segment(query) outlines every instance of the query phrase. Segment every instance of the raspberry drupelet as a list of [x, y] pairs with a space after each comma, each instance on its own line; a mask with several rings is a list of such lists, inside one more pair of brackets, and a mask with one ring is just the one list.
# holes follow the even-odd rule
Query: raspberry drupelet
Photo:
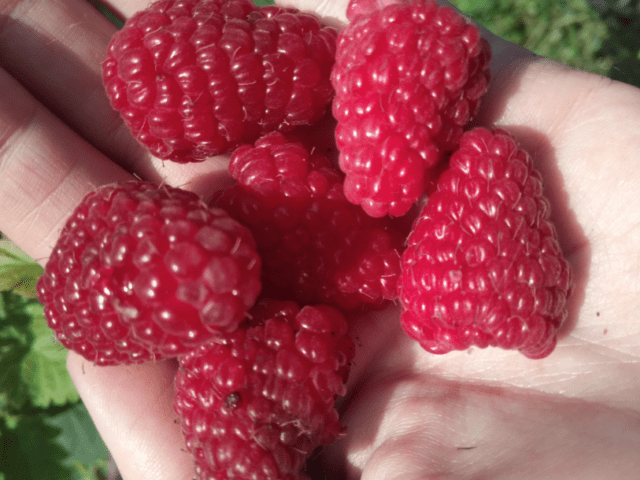
[[246, 312], [255, 302], [260, 291], [260, 262], [251, 233], [222, 210], [208, 207], [194, 193], [148, 182], [132, 181], [123, 184], [104, 186], [86, 196], [67, 220], [37, 286], [39, 300], [44, 304], [45, 317], [60, 343], [98, 365], [126, 364], [175, 357], [201, 345], [220, 333], [234, 330], [245, 318]]
[[103, 80], [112, 105], [138, 140], [159, 158], [182, 163], [200, 161], [207, 157], [229, 152], [242, 143], [253, 142], [262, 134], [276, 130], [287, 131], [298, 125], [310, 125], [322, 117], [335, 94], [329, 78], [334, 59], [337, 31], [321, 24], [315, 16], [290, 8], [271, 6], [257, 7], [249, 0], [160, 0], [132, 16], [113, 37], [103, 67]]

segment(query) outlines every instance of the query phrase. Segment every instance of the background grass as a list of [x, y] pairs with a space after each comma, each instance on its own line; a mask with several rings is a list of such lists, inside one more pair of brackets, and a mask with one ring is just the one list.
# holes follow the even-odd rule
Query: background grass
[[453, 4], [469, 16], [481, 23], [494, 33], [510, 41], [522, 45], [535, 53], [564, 63], [577, 68], [599, 74], [640, 87], [640, 0], [451, 0]]

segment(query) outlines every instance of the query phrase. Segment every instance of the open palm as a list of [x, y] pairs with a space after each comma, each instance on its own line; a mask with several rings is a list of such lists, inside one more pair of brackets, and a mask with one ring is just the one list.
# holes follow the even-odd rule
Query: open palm
[[[510, 131], [531, 154], [543, 177], [563, 248], [573, 268], [575, 283], [570, 303], [570, 314], [553, 355], [541, 360], [529, 360], [518, 353], [494, 349], [476, 349], [439, 356], [428, 354], [401, 332], [398, 307], [352, 318], [352, 330], [359, 346], [346, 397], [338, 404], [349, 433], [313, 460], [313, 477], [332, 479], [392, 480], [437, 479], [637, 479], [640, 460], [640, 253], [640, 90], [536, 57], [487, 33], [494, 53], [492, 85], [476, 121], [479, 126], [498, 125]], [[115, 28], [84, 0], [0, 0], [0, 176], [1, 230], [37, 260], [45, 261], [67, 214], [83, 196], [97, 186], [137, 176], [186, 188], [206, 196], [225, 185], [226, 158], [184, 166], [160, 163], [138, 145], [109, 106], [101, 85], [100, 64]], [[171, 361], [134, 366], [97, 368], [70, 353], [68, 365], [78, 389], [126, 479], [183, 480], [193, 478], [193, 468], [172, 409], [172, 381], [177, 365]], [[345, 1], [290, 0], [289, 5], [316, 12], [338, 26], [344, 21]], [[110, 5], [126, 17], [147, 5], [147, 0], [113, 0]]]

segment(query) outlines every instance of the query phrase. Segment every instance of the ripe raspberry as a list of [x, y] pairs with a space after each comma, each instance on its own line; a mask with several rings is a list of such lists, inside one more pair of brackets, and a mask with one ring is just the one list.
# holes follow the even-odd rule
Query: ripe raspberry
[[362, 209], [346, 200], [343, 190], [342, 175], [326, 158], [317, 152], [309, 153], [300, 143], [289, 141], [280, 132], [263, 136], [254, 146], [244, 145], [234, 152], [229, 167], [230, 175], [239, 182], [214, 196], [211, 203], [224, 209], [234, 218], [248, 227], [256, 240], [263, 263], [262, 281], [266, 295], [284, 300], [293, 299], [304, 304], [327, 303], [346, 309], [368, 306], [378, 307], [397, 297], [397, 284], [400, 274], [400, 256], [404, 237], [393, 228], [388, 218], [373, 218], [365, 214]]
[[193, 193], [145, 182], [128, 182], [121, 185], [105, 186], [86, 196], [69, 218], [38, 282], [38, 298], [44, 305], [47, 322], [63, 345], [99, 365], [112, 365], [173, 357], [205, 342], [215, 335], [235, 329], [257, 298], [260, 288], [260, 262], [250, 232], [220, 209], [209, 208]]
[[174, 409], [182, 420], [182, 426], [188, 449], [195, 456], [198, 478], [292, 480], [298, 479], [304, 464], [316, 447], [330, 443], [343, 433], [334, 405], [337, 397], [345, 394], [345, 384], [354, 354], [354, 344], [346, 334], [347, 326], [345, 319], [338, 311], [328, 306], [298, 307], [295, 303], [263, 300], [251, 312], [251, 325], [226, 335], [180, 358], [180, 369], [176, 377]]
[[439, 161], [444, 153], [455, 149], [464, 128], [477, 111], [482, 96], [488, 88], [490, 50], [488, 42], [481, 38], [478, 28], [469, 24], [450, 7], [439, 7], [434, 0], [414, 0], [409, 3], [387, 5], [380, 10], [369, 10], [355, 17], [338, 35], [336, 59], [331, 78], [336, 91], [332, 112], [337, 120], [336, 138], [340, 154], [340, 166], [346, 174], [345, 193], [350, 202], [361, 205], [368, 214], [377, 217], [388, 214], [402, 216], [423, 193], [430, 171]]
[[332, 28], [322, 26], [316, 17], [293, 9], [273, 6], [256, 7], [250, 0], [162, 0], [135, 14], [113, 38], [103, 65], [103, 79], [109, 98], [137, 139], [159, 158], [183, 163], [203, 160], [209, 156], [229, 152], [242, 142], [254, 142], [262, 133], [277, 130], [291, 130], [294, 126], [311, 124], [321, 118], [334, 94], [329, 77], [334, 58], [337, 32]]
[[452, 155], [449, 168], [439, 179], [436, 192], [431, 196], [415, 223], [402, 259], [403, 274], [399, 289], [404, 310], [400, 319], [406, 332], [431, 353], [441, 353], [465, 349], [473, 345], [483, 348], [493, 346], [519, 350], [528, 358], [543, 358], [555, 348], [557, 331], [567, 315], [567, 301], [571, 280], [570, 268], [560, 249], [555, 228], [549, 219], [550, 204], [543, 194], [540, 174], [533, 169], [531, 157], [519, 147], [507, 132], [500, 130], [490, 131], [478, 128], [463, 134], [459, 149]]

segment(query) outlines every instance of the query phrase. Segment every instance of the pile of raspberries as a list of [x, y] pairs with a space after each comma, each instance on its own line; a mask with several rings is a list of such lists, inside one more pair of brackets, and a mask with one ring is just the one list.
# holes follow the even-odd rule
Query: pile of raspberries
[[[117, 365], [177, 358], [180, 366], [175, 381], [175, 408], [200, 479], [304, 479], [304, 465], [315, 449], [346, 434], [334, 404], [344, 393], [355, 351], [348, 320], [353, 312], [376, 311], [396, 302], [401, 308], [399, 322], [409, 336], [434, 355], [476, 347], [513, 349], [532, 359], [547, 357], [555, 348], [558, 330], [566, 318], [571, 274], [550, 219], [550, 205], [529, 154], [505, 130], [468, 127], [489, 85], [490, 48], [477, 29], [449, 7], [440, 7], [432, 0], [352, 0], [347, 13], [349, 22], [339, 33], [312, 15], [290, 8], [254, 5], [250, 0], [160, 0], [133, 16], [113, 38], [102, 71], [107, 94], [134, 136], [159, 159], [181, 163], [204, 161], [214, 155], [231, 154], [228, 172], [236, 183], [205, 200], [186, 190], [140, 181], [104, 186], [87, 195], [70, 215], [38, 284], [38, 295], [58, 342], [98, 365]], [[338, 162], [313, 143], [313, 135], [299, 135], [300, 126], [314, 125], [331, 114], [334, 118]]]

